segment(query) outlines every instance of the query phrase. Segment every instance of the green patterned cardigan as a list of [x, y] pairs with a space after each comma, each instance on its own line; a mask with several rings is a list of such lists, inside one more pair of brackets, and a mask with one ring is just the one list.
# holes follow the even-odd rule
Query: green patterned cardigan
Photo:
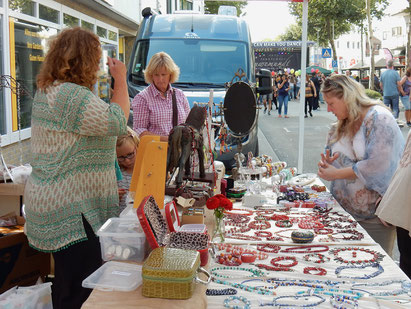
[[30, 245], [37, 250], [48, 252], [58, 251], [76, 243], [87, 239], [82, 222], [82, 213], [96, 232], [107, 219], [119, 214], [119, 202], [114, 165], [116, 156], [115, 145], [117, 136], [126, 133], [126, 120], [123, 111], [117, 103], [107, 104], [94, 95], [89, 89], [72, 83], [55, 83], [44, 91], [37, 91], [33, 102], [31, 136], [32, 173], [27, 182], [24, 195], [26, 216], [26, 232]]

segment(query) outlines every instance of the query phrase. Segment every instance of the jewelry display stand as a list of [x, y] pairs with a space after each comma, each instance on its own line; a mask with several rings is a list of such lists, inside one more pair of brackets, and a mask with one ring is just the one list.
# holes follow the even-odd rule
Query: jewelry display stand
[[166, 173], [167, 142], [161, 142], [159, 136], [144, 135], [146, 136], [141, 137], [131, 181], [129, 190], [133, 194], [134, 192], [134, 208], [138, 208], [143, 198], [149, 195], [153, 195], [158, 206], [162, 209], [164, 206], [164, 198], [165, 192], [164, 188]]

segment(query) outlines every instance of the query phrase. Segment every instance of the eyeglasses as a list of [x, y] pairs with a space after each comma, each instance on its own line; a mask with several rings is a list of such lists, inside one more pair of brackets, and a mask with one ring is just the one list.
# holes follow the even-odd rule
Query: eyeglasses
[[124, 156], [118, 156], [117, 158], [119, 162], [122, 162], [126, 160], [127, 159], [133, 159], [135, 155], [136, 152], [134, 148], [133, 152], [131, 152], [128, 154]]

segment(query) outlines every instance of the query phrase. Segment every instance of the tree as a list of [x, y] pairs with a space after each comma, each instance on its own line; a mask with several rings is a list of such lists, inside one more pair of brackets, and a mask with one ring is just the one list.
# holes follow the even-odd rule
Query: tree
[[275, 40], [276, 41], [300, 41], [302, 36], [302, 27], [297, 24], [292, 24], [286, 28], [285, 33], [282, 34], [278, 36]]
[[[334, 40], [343, 34], [351, 30], [353, 25], [360, 26], [362, 22], [366, 19], [366, 4], [364, 0], [310, 0], [309, 5], [308, 30], [308, 38], [314, 41], [318, 41], [321, 46], [331, 46], [333, 53], [333, 59], [337, 61], [337, 57]], [[370, 0], [371, 4], [370, 15], [379, 18], [383, 16], [385, 8], [389, 0]], [[297, 17], [300, 26], [302, 23], [302, 3], [290, 3], [289, 5], [291, 14]]]
[[205, 13], [206, 14], [217, 14], [218, 12], [218, 8], [223, 5], [226, 6], [233, 6], [237, 8], [237, 16], [241, 16], [243, 8], [247, 5], [247, 1], [205, 1], [204, 7]]

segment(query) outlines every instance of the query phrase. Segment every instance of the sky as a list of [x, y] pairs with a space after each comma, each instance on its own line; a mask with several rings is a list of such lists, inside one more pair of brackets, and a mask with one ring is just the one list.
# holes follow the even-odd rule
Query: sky
[[[274, 40], [277, 36], [285, 32], [286, 28], [290, 25], [296, 23], [295, 17], [289, 13], [288, 2], [267, 0], [263, 1], [257, 1], [253, 0], [249, 1], [244, 10], [247, 13], [242, 17], [248, 22], [251, 34], [252, 41], [255, 42], [261, 41], [265, 39], [270, 39]], [[395, 13], [408, 6], [408, 0], [391, 0], [389, 6], [386, 11], [386, 13]]]

